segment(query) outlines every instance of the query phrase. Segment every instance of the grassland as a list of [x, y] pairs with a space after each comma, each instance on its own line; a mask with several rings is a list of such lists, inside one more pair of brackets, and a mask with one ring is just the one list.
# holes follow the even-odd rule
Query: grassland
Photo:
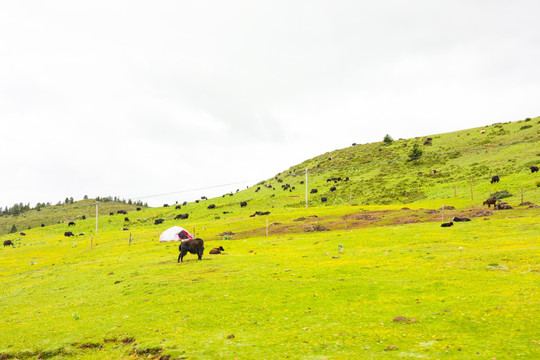
[[[236, 359], [357, 359], [415, 358], [438, 359], [536, 359], [540, 357], [539, 246], [540, 208], [520, 205], [522, 187], [525, 201], [540, 203], [538, 176], [524, 170], [539, 159], [538, 134], [538, 120], [497, 125], [455, 133], [435, 136], [425, 152], [437, 153], [480, 148], [445, 157], [424, 157], [417, 163], [402, 161], [386, 165], [374, 162], [406, 157], [412, 142], [425, 139], [396, 140], [392, 145], [370, 144], [352, 147], [309, 160], [292, 168], [268, 180], [237, 193], [175, 208], [149, 208], [123, 215], [100, 213], [98, 234], [94, 234], [95, 218], [79, 220], [74, 228], [61, 221], [25, 231], [27, 235], [0, 235], [0, 241], [12, 239], [17, 247], [0, 248], [0, 359]], [[202, 262], [189, 254], [182, 265], [177, 263], [178, 244], [157, 242], [158, 234], [177, 223], [205, 239], [207, 249], [221, 245], [227, 250], [224, 255], [204, 255]], [[480, 204], [490, 193], [504, 189], [514, 194], [506, 199], [515, 209], [489, 211]], [[304, 208], [303, 168], [309, 168], [309, 189], [316, 186], [320, 192], [309, 195], [309, 208]], [[456, 215], [472, 217], [472, 221], [441, 229], [439, 223]], [[350, 176], [350, 181], [336, 183], [337, 191], [330, 191], [327, 177]], [[495, 172], [501, 176], [501, 183], [491, 185], [488, 180]], [[188, 220], [172, 221], [176, 213], [190, 213]], [[87, 235], [65, 238], [63, 232], [69, 230]], [[250, 217], [256, 210], [269, 210], [271, 215]], [[287, 182], [296, 188], [290, 192], [279, 187]], [[167, 219], [163, 225], [152, 225], [156, 218]], [[222, 238], [225, 232], [234, 233], [229, 241]], [[248, 208], [240, 208], [239, 201], [248, 201]], [[498, 142], [515, 145], [495, 147]], [[319, 202], [324, 195], [330, 200], [326, 203]], [[206, 209], [213, 202], [217, 209]]]

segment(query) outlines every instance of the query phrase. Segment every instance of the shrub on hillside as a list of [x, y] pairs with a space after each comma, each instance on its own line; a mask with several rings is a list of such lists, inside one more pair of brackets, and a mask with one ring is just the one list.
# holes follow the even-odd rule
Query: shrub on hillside
[[408, 161], [415, 161], [421, 157], [423, 153], [422, 148], [421, 150], [418, 144], [419, 143], [414, 143], [413, 147], [409, 153], [409, 157]]
[[520, 129], [520, 130], [524, 130], [532, 127], [532, 125], [528, 124], [527, 125], [523, 125]]
[[393, 140], [389, 134], [386, 134], [383, 140], [383, 142], [387, 144], [391, 144], [393, 141]]
[[490, 198], [496, 199], [499, 200], [505, 198], [513, 196], [506, 190], [501, 190], [503, 191], [498, 191], [492, 194]]

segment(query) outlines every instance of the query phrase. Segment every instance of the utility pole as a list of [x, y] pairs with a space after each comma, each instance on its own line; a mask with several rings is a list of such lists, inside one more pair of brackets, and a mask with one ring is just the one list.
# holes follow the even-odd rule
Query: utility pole
[[96, 206], [96, 228], [95, 233], [97, 236], [98, 232], [98, 204], [97, 200], [95, 204]]
[[308, 170], [306, 167], [305, 174], [305, 186], [306, 184], [305, 191], [305, 206], [307, 209], [308, 205]]

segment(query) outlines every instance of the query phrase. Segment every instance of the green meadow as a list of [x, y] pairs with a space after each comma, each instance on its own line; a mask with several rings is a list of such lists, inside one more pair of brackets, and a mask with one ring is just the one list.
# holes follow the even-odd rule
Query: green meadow
[[[540, 359], [540, 302], [538, 296], [540, 268], [540, 174], [532, 174], [527, 167], [540, 164], [539, 118], [432, 136], [432, 145], [422, 145], [425, 156], [415, 161], [405, 160], [414, 142], [425, 144], [425, 138], [351, 146], [304, 162], [250, 188], [216, 198], [183, 205], [136, 210], [121, 203], [100, 209], [96, 234], [93, 200], [81, 201], [69, 207], [56, 206], [0, 219], [1, 227], [8, 230], [14, 221], [27, 235], [3, 234], [0, 241], [12, 240], [16, 246], [0, 247], [0, 359], [378, 359], [397, 358], [444, 359]], [[178, 243], [158, 243], [161, 231], [178, 224], [206, 241], [202, 262], [190, 253], [178, 264]], [[509, 195], [504, 199], [514, 209], [497, 211], [481, 204], [492, 194], [505, 189]], [[464, 215], [472, 220], [441, 229], [440, 222]], [[305, 205], [305, 168], [308, 172], [308, 190], [318, 188]], [[223, 245], [224, 254], [208, 255], [209, 249]], [[172, 220], [179, 213], [190, 213], [187, 220]], [[108, 215], [123, 207], [129, 215]], [[271, 211], [267, 216], [251, 216], [255, 211]], [[491, 185], [490, 180], [495, 173], [502, 181]], [[328, 183], [328, 177], [350, 178]], [[162, 225], [153, 225], [158, 217], [166, 220]], [[64, 237], [64, 231], [72, 231], [78, 236]], [[248, 201], [248, 207], [240, 208], [239, 201]], [[38, 227], [47, 218], [47, 227]], [[77, 224], [68, 228], [67, 220]]]

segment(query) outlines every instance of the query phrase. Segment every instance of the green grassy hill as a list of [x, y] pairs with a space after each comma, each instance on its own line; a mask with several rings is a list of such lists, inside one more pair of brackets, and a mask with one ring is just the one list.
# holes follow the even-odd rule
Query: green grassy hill
[[[25, 231], [32, 228], [38, 227], [42, 224], [46, 226], [56, 224], [68, 223], [72, 221], [76, 222], [83, 219], [83, 217], [90, 218], [94, 218], [95, 223], [96, 210], [95, 205], [96, 201], [93, 199], [77, 201], [72, 204], [64, 204], [42, 207], [39, 211], [35, 209], [25, 212], [16, 216], [12, 215], [8, 216], [0, 216], [0, 234], [7, 234], [14, 224], [18, 230], [17, 233], [21, 231]], [[99, 214], [107, 214], [121, 210], [131, 211], [135, 210], [138, 206], [121, 202], [110, 201], [99, 203]]]
[[[540, 163], [540, 117], [535, 119], [431, 136], [431, 146], [422, 138], [352, 146], [308, 160], [252, 187], [233, 194], [175, 207], [146, 208], [138, 212], [123, 204], [108, 203], [116, 208], [100, 207], [97, 235], [93, 200], [27, 214], [37, 224], [46, 223], [46, 227], [31, 227], [23, 237], [17, 233], [0, 235], [0, 241], [12, 240], [16, 246], [0, 247], [0, 359], [283, 359], [355, 359], [422, 358], [429, 359], [512, 358], [535, 359], [540, 357], [539, 325], [540, 305], [537, 295], [540, 258], [540, 207], [540, 173], [531, 174], [528, 167]], [[159, 234], [172, 225], [183, 226], [205, 240], [206, 250], [201, 262], [191, 253], [178, 265], [178, 243], [158, 243]], [[510, 210], [491, 210], [481, 204], [492, 193], [505, 190], [513, 195], [504, 199], [514, 208]], [[458, 215], [470, 217], [472, 221], [441, 229], [440, 223]], [[406, 160], [415, 141], [425, 153], [417, 162]], [[209, 248], [224, 246], [225, 255], [208, 255]], [[308, 209], [305, 200], [305, 168], [308, 172]], [[129, 222], [115, 209], [128, 209]], [[500, 175], [500, 183], [490, 184], [491, 175]], [[180, 213], [189, 213], [189, 219], [173, 220]], [[331, 177], [350, 178], [346, 181], [328, 182]], [[62, 235], [68, 230], [80, 235], [67, 238]], [[270, 211], [269, 215], [251, 216], [257, 211]], [[153, 225], [157, 218], [166, 219], [163, 224]], [[76, 226], [68, 227], [67, 220], [76, 220]]]

